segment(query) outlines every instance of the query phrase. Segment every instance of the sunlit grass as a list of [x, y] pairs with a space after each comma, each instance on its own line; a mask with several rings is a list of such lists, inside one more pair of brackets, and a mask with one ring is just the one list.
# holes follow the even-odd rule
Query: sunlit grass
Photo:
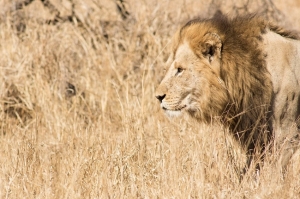
[[[54, 25], [49, 25], [33, 17], [35, 12], [27, 8], [24, 19], [26, 26], [25, 32], [18, 32], [10, 20], [10, 16], [4, 17], [0, 24], [0, 143], [0, 198], [256, 198], [297, 198], [300, 194], [300, 169], [299, 152], [295, 157], [289, 167], [285, 178], [280, 170], [274, 163], [277, 157], [275, 152], [266, 156], [266, 161], [259, 174], [256, 173], [253, 164], [242, 179], [240, 174], [245, 165], [245, 152], [230, 138], [228, 130], [217, 124], [201, 125], [190, 119], [179, 118], [170, 120], [164, 116], [154, 95], [155, 88], [163, 76], [163, 65], [166, 60], [171, 36], [182, 22], [197, 14], [194, 4], [167, 1], [161, 3], [131, 2], [134, 8], [131, 12], [132, 19], [123, 22], [114, 9], [112, 11], [113, 1], [101, 2], [104, 7], [95, 9], [94, 17], [90, 17], [89, 28], [67, 22]], [[205, 8], [205, 3], [199, 4]]]

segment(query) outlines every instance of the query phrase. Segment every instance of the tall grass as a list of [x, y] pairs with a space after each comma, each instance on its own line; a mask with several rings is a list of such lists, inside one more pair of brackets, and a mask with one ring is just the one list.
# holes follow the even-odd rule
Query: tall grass
[[[79, 2], [78, 15], [84, 17], [84, 11], [93, 8], [93, 13], [82, 23], [61, 22], [55, 25], [47, 24], [44, 19], [51, 18], [51, 14], [41, 10], [43, 18], [35, 17], [36, 9], [43, 9], [38, 1], [18, 12], [7, 12], [2, 16], [0, 26], [0, 180], [0, 198], [203, 198], [298, 198], [300, 194], [300, 169], [299, 152], [294, 158], [288, 168], [285, 178], [275, 163], [277, 153], [267, 154], [265, 163], [258, 175], [253, 166], [241, 180], [240, 173], [245, 164], [245, 154], [229, 135], [228, 130], [217, 124], [201, 125], [190, 119], [180, 118], [169, 120], [164, 116], [154, 95], [155, 88], [163, 76], [163, 64], [167, 57], [170, 38], [181, 23], [197, 14], [195, 6], [206, 8], [203, 3], [173, 1], [155, 2], [130, 1], [130, 18], [123, 21], [114, 8], [114, 2], [108, 0], [96, 3], [92, 1]], [[3, 8], [10, 8], [10, 2], [3, 1]]]

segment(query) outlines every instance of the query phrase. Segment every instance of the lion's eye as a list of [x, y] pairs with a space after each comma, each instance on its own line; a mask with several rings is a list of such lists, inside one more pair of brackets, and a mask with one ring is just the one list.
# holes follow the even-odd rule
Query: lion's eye
[[183, 68], [179, 67], [177, 69], [176, 75], [177, 75], [183, 72]]

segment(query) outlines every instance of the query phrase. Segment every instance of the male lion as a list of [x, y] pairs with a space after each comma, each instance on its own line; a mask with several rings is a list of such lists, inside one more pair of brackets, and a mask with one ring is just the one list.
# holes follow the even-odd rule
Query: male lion
[[[175, 34], [173, 41], [172, 51], [167, 62], [167, 73], [158, 87], [156, 93], [156, 98], [160, 101], [162, 109], [170, 116], [175, 116], [186, 113], [199, 121], [209, 123], [217, 118], [230, 128], [236, 138], [251, 156], [255, 150], [262, 150], [272, 138], [282, 141], [289, 135], [291, 140], [289, 147], [294, 148], [299, 144], [299, 127], [296, 123], [300, 114], [300, 41], [296, 33], [287, 31], [254, 15], [238, 17], [231, 19], [222, 15], [218, 15], [210, 19], [195, 19], [190, 21]], [[282, 156], [282, 163], [286, 164], [292, 153], [286, 149]]]

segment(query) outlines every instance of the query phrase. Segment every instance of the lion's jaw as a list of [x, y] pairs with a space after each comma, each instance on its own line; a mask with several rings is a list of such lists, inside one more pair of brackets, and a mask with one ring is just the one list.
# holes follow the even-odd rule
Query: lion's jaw
[[[211, 117], [206, 114], [212, 108], [214, 101], [213, 91], [221, 89], [217, 74], [214, 71], [209, 65], [207, 59], [198, 57], [191, 48], [188, 42], [184, 42], [178, 47], [175, 55], [170, 56], [171, 58], [167, 72], [164, 78], [156, 90], [156, 96], [161, 103], [161, 107], [169, 117], [174, 117], [181, 116], [184, 112], [198, 119], [207, 121]], [[214, 112], [210, 114], [216, 115]]]

